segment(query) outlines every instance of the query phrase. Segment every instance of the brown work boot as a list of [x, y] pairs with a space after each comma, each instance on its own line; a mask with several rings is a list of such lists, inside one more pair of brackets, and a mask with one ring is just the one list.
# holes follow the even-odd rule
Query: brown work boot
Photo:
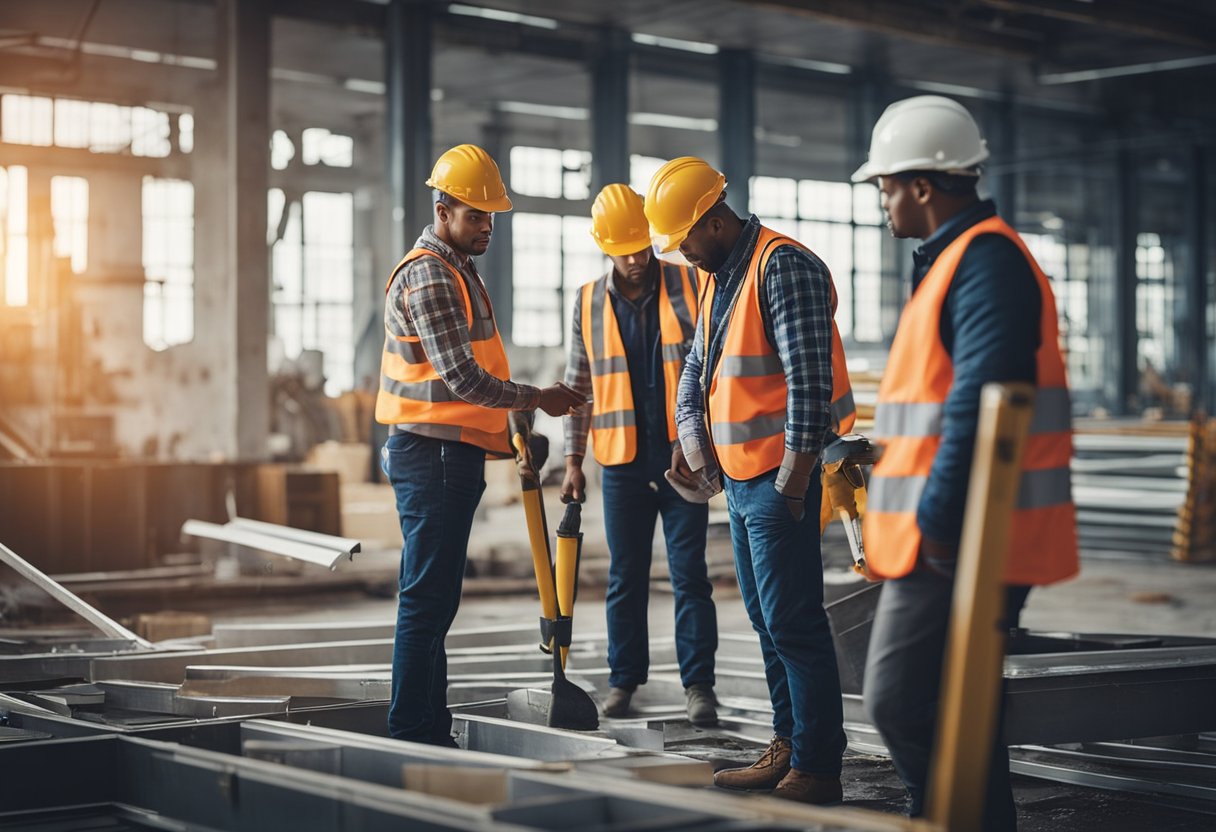
[[716, 772], [714, 776], [715, 785], [722, 788], [741, 790], [770, 790], [777, 786], [790, 771], [790, 763], [792, 748], [790, 739], [774, 736], [767, 749], [757, 762], [749, 767], [726, 769]]
[[602, 707], [602, 712], [605, 717], [614, 718], [621, 718], [627, 715], [635, 688], [629, 688], [611, 687]]
[[788, 773], [773, 790], [772, 796], [815, 805], [833, 805], [841, 803], [843, 799], [841, 782], [839, 776], [823, 776], [804, 772], [791, 768]]

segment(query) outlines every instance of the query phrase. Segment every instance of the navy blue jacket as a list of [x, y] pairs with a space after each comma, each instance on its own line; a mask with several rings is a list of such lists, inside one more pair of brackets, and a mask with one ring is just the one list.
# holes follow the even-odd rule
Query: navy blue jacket
[[[1040, 344], [1040, 314], [1042, 299], [1031, 265], [1016, 244], [1002, 235], [984, 234], [974, 238], [965, 251], [946, 298], [940, 322], [940, 338], [954, 365], [954, 381], [945, 405], [942, 442], [917, 511], [917, 523], [924, 537], [953, 547], [960, 538], [977, 427], [980, 390], [985, 383], [1013, 381], [1037, 382], [1036, 352]], [[948, 220], [915, 251], [912, 289], [914, 293], [940, 253], [966, 229], [997, 214], [993, 202], [984, 199]]]
[[[665, 381], [663, 371], [659, 314], [658, 285], [657, 280], [653, 288], [633, 302], [613, 291], [608, 292], [619, 327], [629, 369], [637, 426], [637, 453], [635, 461], [647, 470], [667, 468], [670, 462], [671, 444], [668, 438]], [[655, 268], [658, 280], [662, 280], [661, 272]]]

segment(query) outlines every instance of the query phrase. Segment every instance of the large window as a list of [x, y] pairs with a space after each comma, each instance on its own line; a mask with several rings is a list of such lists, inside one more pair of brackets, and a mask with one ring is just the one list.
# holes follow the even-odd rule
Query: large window
[[[513, 262], [513, 292], [512, 341], [519, 346], [540, 347], [562, 345], [568, 334], [575, 293], [578, 286], [603, 274], [606, 260], [590, 236], [590, 217], [585, 215], [561, 215], [556, 207], [553, 214], [516, 212], [512, 216]], [[589, 200], [590, 153], [578, 150], [517, 146], [511, 149], [511, 189], [523, 195], [566, 200]]]
[[[6, 143], [86, 149], [96, 153], [115, 153], [149, 157], [167, 157], [172, 149], [169, 113], [145, 107], [135, 107], [72, 99], [6, 94], [0, 100], [0, 135]], [[179, 148], [187, 153], [186, 144], [192, 145], [192, 134], [179, 136]], [[186, 126], [183, 115], [179, 120], [179, 128]]]
[[142, 260], [145, 273], [144, 296], [144, 342], [158, 351], [194, 340], [194, 190], [192, 182], [145, 177], [142, 190], [143, 216], [143, 245]]
[[826, 264], [831, 271], [838, 298], [836, 324], [843, 338], [859, 342], [882, 342], [881, 311], [881, 260], [882, 216], [877, 189], [872, 185], [756, 176], [751, 179], [751, 208], [766, 226], [794, 237], [812, 249]]
[[286, 356], [295, 359], [304, 348], [323, 351], [327, 394], [336, 395], [354, 386], [353, 307], [353, 196], [349, 193], [309, 192], [288, 204], [282, 191], [274, 188], [269, 194], [268, 215], [272, 235], [282, 232], [273, 242], [272, 255], [274, 288], [273, 301], [275, 332], [282, 342]]
[[1082, 243], [1069, 244], [1053, 235], [1024, 233], [1020, 235], [1038, 264], [1049, 279], [1056, 302], [1061, 336], [1071, 387], [1089, 389], [1096, 387], [1099, 379], [1101, 352], [1089, 348], [1089, 304], [1090, 246]]
[[511, 189], [521, 195], [578, 200], [590, 198], [589, 190], [591, 155], [585, 151], [522, 146], [514, 146], [510, 153], [510, 167]]

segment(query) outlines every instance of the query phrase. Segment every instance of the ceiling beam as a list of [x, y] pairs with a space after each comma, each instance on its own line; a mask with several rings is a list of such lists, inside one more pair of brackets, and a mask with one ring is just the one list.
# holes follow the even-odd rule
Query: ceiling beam
[[1216, 49], [1216, 15], [1180, 13], [1158, 5], [1122, 0], [1102, 0], [1090, 3], [1082, 3], [1075, 0], [979, 0], [984, 6], [1011, 13], [1073, 22], [1208, 50]]
[[1038, 33], [991, 28], [979, 23], [969, 23], [939, 12], [914, 11], [914, 5], [896, 0], [770, 0], [739, 0], [745, 4], [799, 14], [835, 23], [928, 42], [1003, 54], [1021, 59], [1042, 57], [1045, 41]]

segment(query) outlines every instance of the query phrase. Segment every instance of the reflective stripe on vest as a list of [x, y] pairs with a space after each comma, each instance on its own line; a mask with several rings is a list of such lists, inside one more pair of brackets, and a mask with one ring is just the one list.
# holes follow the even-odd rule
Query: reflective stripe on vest
[[[785, 245], [805, 246], [762, 226], [725, 324], [727, 328], [721, 354], [711, 380], [707, 400], [708, 429], [722, 470], [735, 480], [752, 479], [778, 467], [783, 457], [787, 394], [785, 370], [765, 331], [761, 308], [763, 275], [773, 251]], [[847, 373], [843, 345], [833, 319], [831, 357], [833, 384], [831, 409], [832, 427], [839, 433], [847, 433], [856, 420], [856, 409]], [[710, 313], [716, 284], [708, 278], [702, 302], [705, 352], [704, 361], [708, 368]], [[833, 284], [829, 293], [833, 316], [838, 302]]]
[[1056, 305], [1048, 280], [1015, 232], [996, 216], [967, 230], [943, 250], [905, 307], [881, 383], [875, 415], [875, 436], [885, 447], [870, 479], [863, 531], [869, 567], [878, 576], [891, 578], [906, 575], [915, 567], [922, 538], [915, 518], [941, 441], [945, 403], [953, 384], [953, 364], [940, 339], [941, 308], [968, 244], [981, 233], [1000, 234], [1015, 242], [1032, 267], [1042, 298], [1035, 407], [1021, 463], [1022, 470], [1009, 544], [1005, 581], [1010, 584], [1046, 584], [1071, 576], [1077, 571], [1075, 511], [1071, 497], [1071, 408], [1063, 358], [1060, 352]]
[[[603, 465], [617, 465], [631, 462], [637, 454], [637, 424], [628, 363], [618, 323], [608, 293], [609, 274], [581, 287], [579, 308], [582, 336], [591, 371], [593, 394], [591, 437], [595, 458]], [[694, 269], [660, 261], [661, 277], [658, 290], [661, 354], [663, 365], [665, 404], [669, 440], [675, 441], [674, 401], [679, 380], [695, 326], [692, 311], [696, 309], [696, 278]]]
[[[381, 364], [381, 381], [375, 412], [378, 423], [397, 425], [400, 429], [435, 438], [473, 444], [496, 456], [510, 455], [507, 433], [507, 411], [470, 404], [457, 397], [435, 371], [416, 333], [402, 330], [391, 316], [386, 316], [385, 344]], [[470, 347], [477, 363], [493, 376], [506, 381], [510, 376], [508, 360], [496, 326], [488, 297], [480, 285], [470, 287], [458, 269], [434, 251], [419, 248], [410, 251], [396, 268], [386, 287], [387, 294], [397, 274], [420, 257], [435, 257], [446, 266], [462, 298], [468, 323]]]

